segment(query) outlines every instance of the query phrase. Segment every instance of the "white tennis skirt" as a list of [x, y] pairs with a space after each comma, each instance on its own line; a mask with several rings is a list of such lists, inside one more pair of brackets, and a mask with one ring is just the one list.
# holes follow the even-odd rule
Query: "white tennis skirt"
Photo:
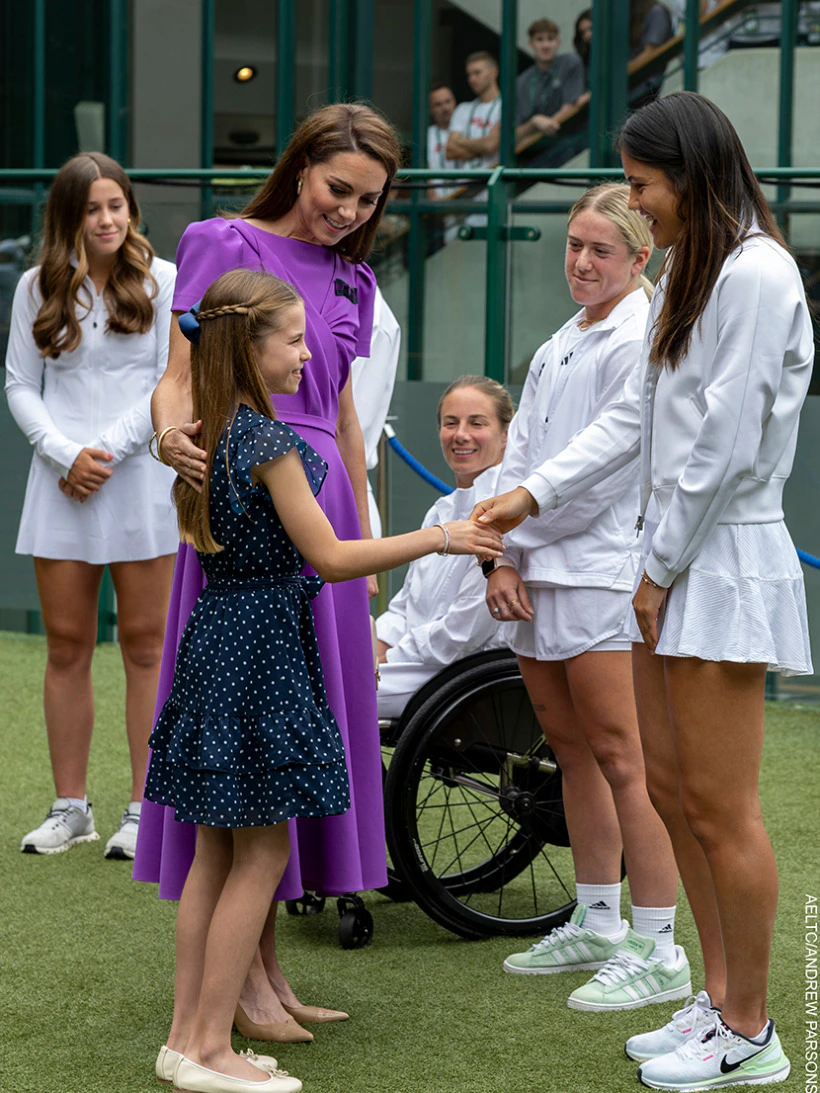
[[[789, 676], [813, 673], [802, 569], [793, 543], [783, 521], [761, 524], [718, 524], [706, 539], [693, 563], [674, 580], [660, 614], [658, 655], [697, 657], [704, 660], [767, 664], [769, 669]], [[643, 549], [635, 585], [636, 589], [660, 519], [653, 499], [649, 506], [644, 530]], [[631, 607], [627, 617], [627, 633], [633, 642], [643, 641]]]

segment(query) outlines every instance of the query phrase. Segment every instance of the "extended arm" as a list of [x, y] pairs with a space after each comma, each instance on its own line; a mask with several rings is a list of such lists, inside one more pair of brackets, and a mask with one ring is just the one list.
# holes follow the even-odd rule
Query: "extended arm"
[[[401, 565], [444, 548], [444, 538], [441, 528], [433, 527], [385, 539], [339, 540], [311, 492], [297, 451], [293, 449], [286, 454], [256, 468], [255, 474], [267, 487], [285, 530], [301, 554], [323, 579], [333, 582], [344, 581]], [[448, 524], [452, 553], [478, 553], [494, 557], [499, 556], [503, 548], [497, 533], [467, 521]]]

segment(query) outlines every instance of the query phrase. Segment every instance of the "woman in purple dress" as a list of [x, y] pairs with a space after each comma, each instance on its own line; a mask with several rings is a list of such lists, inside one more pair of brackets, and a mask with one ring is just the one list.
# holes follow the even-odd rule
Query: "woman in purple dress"
[[[189, 225], [179, 245], [168, 368], [154, 394], [152, 409], [161, 458], [194, 485], [202, 481], [206, 454], [191, 441], [200, 423], [191, 423], [189, 346], [179, 329], [177, 317], [198, 301], [216, 277], [233, 268], [263, 269], [293, 284], [305, 300], [307, 343], [314, 359], [296, 395], [275, 397], [276, 416], [299, 432], [329, 465], [320, 502], [340, 539], [369, 536], [364, 448], [352, 398], [349, 371], [353, 357], [368, 355], [376, 280], [363, 261], [372, 244], [394, 174], [400, 164], [400, 150], [391, 126], [370, 108], [353, 103], [324, 107], [302, 123], [262, 189], [236, 219], [217, 218]], [[328, 697], [344, 738], [349, 771], [351, 807], [344, 815], [291, 823], [291, 858], [275, 899], [298, 898], [306, 889], [334, 895], [386, 885], [380, 755], [366, 580], [361, 579], [323, 588], [313, 604]], [[266, 1026], [266, 1039], [311, 1039], [294, 1021], [339, 1019], [342, 1015], [299, 1005], [277, 963], [266, 930], [238, 1017], [259, 1039]], [[161, 898], [179, 899], [193, 855], [195, 827], [175, 822], [172, 811], [146, 801], [143, 805], [134, 874], [138, 880], [159, 881]], [[157, 703], [160, 710], [171, 687], [177, 645], [194, 603], [205, 582], [195, 551], [183, 545], [177, 558]]]

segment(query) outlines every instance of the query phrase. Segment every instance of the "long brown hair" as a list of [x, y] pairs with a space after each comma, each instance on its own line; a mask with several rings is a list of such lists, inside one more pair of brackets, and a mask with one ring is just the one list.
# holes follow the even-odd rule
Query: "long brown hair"
[[617, 148], [639, 162], [660, 170], [666, 175], [678, 197], [678, 215], [685, 226], [664, 260], [661, 273], [666, 274], [664, 302], [655, 324], [649, 360], [656, 366], [677, 369], [689, 351], [693, 331], [702, 315], [727, 256], [753, 231], [786, 247], [735, 130], [726, 115], [711, 101], [693, 92], [675, 92], [644, 107], [628, 118], [618, 137]]
[[283, 311], [303, 301], [291, 285], [267, 273], [237, 269], [224, 274], [207, 289], [200, 304], [198, 319], [201, 324], [198, 344], [191, 345], [191, 374], [194, 420], [202, 420], [202, 429], [196, 441], [208, 454], [201, 493], [180, 477], [176, 479], [172, 493], [177, 509], [181, 538], [203, 553], [214, 553], [223, 549], [212, 536], [210, 525], [210, 483], [216, 450], [223, 432], [232, 419], [240, 398], [260, 414], [271, 419], [275, 418], [270, 394], [262, 380], [253, 345], [280, 328]]
[[388, 196], [390, 185], [401, 163], [401, 150], [395, 133], [389, 122], [372, 108], [358, 103], [343, 103], [325, 106], [306, 118], [296, 130], [270, 176], [239, 216], [246, 219], [279, 220], [290, 211], [297, 199], [297, 178], [307, 164], [313, 165], [326, 162], [338, 153], [360, 152], [382, 165], [387, 173], [387, 180], [371, 217], [360, 227], [337, 243], [334, 248], [345, 259], [353, 263], [364, 261], [371, 249]]
[[128, 205], [130, 218], [125, 239], [118, 252], [103, 294], [108, 313], [107, 331], [123, 334], [148, 333], [155, 319], [152, 301], [159, 290], [150, 268], [154, 253], [149, 241], [134, 227], [140, 223], [140, 211], [128, 176], [116, 161], [101, 153], [82, 153], [67, 161], [53, 180], [46, 206], [39, 260], [38, 283], [43, 302], [33, 325], [33, 338], [43, 357], [58, 358], [61, 352], [72, 352], [79, 344], [83, 333], [75, 311], [77, 303], [90, 308], [92, 301], [79, 295], [90, 269], [84, 243], [84, 229], [91, 185], [98, 179], [111, 179], [120, 187]]

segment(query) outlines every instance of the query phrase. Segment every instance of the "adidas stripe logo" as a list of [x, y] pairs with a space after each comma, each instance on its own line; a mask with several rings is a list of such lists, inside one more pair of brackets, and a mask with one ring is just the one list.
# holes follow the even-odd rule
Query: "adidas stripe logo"
[[610, 905], [605, 902], [605, 901], [601, 900], [591, 905], [589, 909], [594, 910], [610, 910]]
[[668, 924], [662, 928], [659, 932], [661, 934], [667, 934], [673, 932], [671, 924]]

